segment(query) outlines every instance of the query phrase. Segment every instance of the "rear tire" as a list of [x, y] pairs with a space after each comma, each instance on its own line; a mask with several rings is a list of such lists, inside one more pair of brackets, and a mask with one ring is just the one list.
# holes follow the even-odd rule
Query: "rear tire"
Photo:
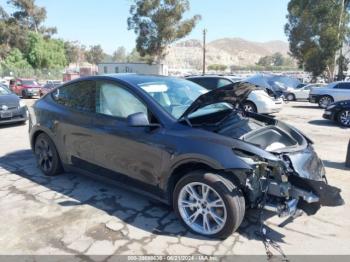
[[334, 102], [334, 99], [330, 96], [327, 95], [320, 97], [319, 102], [318, 101], [319, 107], [320, 107], [324, 109], [328, 107], [328, 106]]
[[24, 99], [28, 98], [25, 91], [23, 89], [22, 94], [22, 98]]
[[184, 176], [176, 185], [173, 195], [173, 206], [175, 212], [186, 228], [197, 234], [212, 238], [225, 239], [238, 229], [244, 217], [245, 211], [245, 200], [240, 190], [229, 180], [218, 174], [210, 173], [203, 171], [194, 171]]
[[34, 150], [38, 166], [43, 173], [47, 176], [53, 176], [58, 175], [63, 172], [62, 164], [55, 145], [53, 141], [51, 140], [49, 136], [44, 133], [42, 133], [37, 137], [35, 141]]
[[337, 117], [338, 122], [343, 126], [346, 127], [350, 127], [350, 111], [349, 109], [345, 109], [341, 111], [340, 111]]

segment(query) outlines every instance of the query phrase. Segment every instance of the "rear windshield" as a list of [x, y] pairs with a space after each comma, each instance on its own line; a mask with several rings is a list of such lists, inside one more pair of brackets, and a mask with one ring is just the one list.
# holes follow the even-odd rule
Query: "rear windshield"
[[34, 80], [21, 80], [22, 85], [35, 85], [35, 86], [39, 84]]

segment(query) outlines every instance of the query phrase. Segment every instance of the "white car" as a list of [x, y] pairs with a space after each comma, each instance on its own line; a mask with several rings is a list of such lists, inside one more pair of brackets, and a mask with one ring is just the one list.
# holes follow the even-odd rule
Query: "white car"
[[326, 108], [330, 105], [335, 102], [347, 100], [350, 100], [350, 82], [333, 82], [324, 87], [320, 88], [313, 88], [310, 92], [309, 97], [309, 101], [312, 103], [318, 103], [320, 108]]
[[290, 87], [286, 89], [286, 90], [284, 93], [285, 98], [289, 101], [304, 100], [308, 100], [310, 92], [313, 88], [318, 88], [324, 86], [324, 84], [319, 83], [315, 83], [313, 84], [309, 84], [304, 86], [293, 88]]
[[[282, 98], [277, 99], [273, 97], [269, 96], [265, 90], [256, 90], [251, 92], [247, 99], [244, 101], [243, 106], [246, 111], [250, 112], [254, 112], [262, 114], [270, 114], [277, 113], [281, 110], [284, 103]], [[238, 81], [239, 79], [229, 76], [204, 75], [200, 76], [194, 76], [186, 77], [186, 79], [198, 84], [209, 90], [211, 90], [225, 86], [233, 83]]]

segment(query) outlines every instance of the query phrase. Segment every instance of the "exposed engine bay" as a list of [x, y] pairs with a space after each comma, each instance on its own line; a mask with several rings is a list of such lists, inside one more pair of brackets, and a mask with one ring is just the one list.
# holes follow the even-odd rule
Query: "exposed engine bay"
[[322, 206], [337, 206], [345, 203], [340, 195], [341, 190], [328, 184], [323, 164], [313, 149], [313, 142], [300, 132], [284, 123], [268, 117], [251, 113], [242, 113], [236, 110], [229, 112], [222, 112], [209, 116], [191, 119], [191, 125], [235, 139], [237, 142], [233, 149], [235, 154], [252, 168], [245, 173], [246, 177], [243, 190], [249, 205], [253, 208], [260, 207], [275, 212], [280, 216], [287, 216], [294, 215], [298, 209], [302, 209], [308, 214], [313, 214]]

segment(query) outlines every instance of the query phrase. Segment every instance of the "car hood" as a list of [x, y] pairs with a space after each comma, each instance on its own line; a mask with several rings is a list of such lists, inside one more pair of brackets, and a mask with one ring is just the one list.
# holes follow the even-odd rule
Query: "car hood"
[[214, 90], [213, 90], [198, 97], [187, 109], [180, 118], [186, 118], [190, 114], [194, 112], [203, 107], [214, 104], [224, 102], [233, 105], [240, 103], [246, 99], [253, 90], [261, 89], [259, 87], [253, 84], [245, 82], [237, 82]]
[[350, 106], [350, 100], [343, 100], [345, 101], [340, 101], [333, 104], [334, 105], [346, 108], [349, 108]]
[[7, 95], [0, 95], [0, 107], [4, 105], [9, 106], [7, 107], [12, 107], [16, 106], [17, 108], [20, 99], [19, 98], [17, 95], [13, 94], [9, 94]]

